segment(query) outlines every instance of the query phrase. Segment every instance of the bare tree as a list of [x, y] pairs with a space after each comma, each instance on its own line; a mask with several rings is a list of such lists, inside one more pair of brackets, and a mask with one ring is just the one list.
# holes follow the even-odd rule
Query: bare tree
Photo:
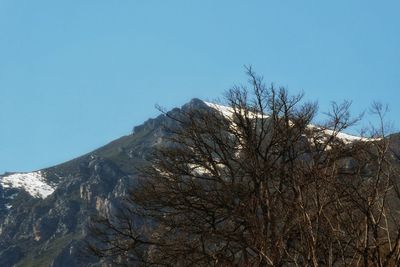
[[[178, 114], [165, 113], [173, 123], [167, 128], [168, 134], [161, 146], [156, 148], [146, 167], [142, 169], [138, 185], [127, 198], [126, 204], [113, 215], [94, 219], [91, 226], [92, 240], [90, 248], [96, 255], [115, 265], [174, 266], [392, 266], [400, 263], [400, 232], [398, 211], [400, 196], [394, 161], [398, 161], [389, 150], [383, 127], [374, 139], [350, 137], [341, 132], [358, 121], [349, 115], [350, 103], [333, 104], [325, 124], [316, 126], [311, 123], [317, 112], [316, 103], [304, 103], [302, 95], [292, 96], [283, 88], [266, 87], [261, 79], [249, 67], [248, 72], [251, 88], [235, 87], [226, 93], [226, 107], [210, 104], [208, 108], [195, 108], [183, 110]], [[384, 111], [377, 103], [374, 110], [383, 120]]]

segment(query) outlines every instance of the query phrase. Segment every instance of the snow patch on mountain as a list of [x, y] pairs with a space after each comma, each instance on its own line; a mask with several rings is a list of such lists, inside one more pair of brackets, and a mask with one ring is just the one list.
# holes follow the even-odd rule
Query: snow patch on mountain
[[15, 173], [0, 177], [0, 185], [4, 188], [15, 188], [22, 189], [27, 192], [32, 196], [36, 198], [40, 198], [44, 199], [53, 193], [55, 189], [55, 186], [52, 186], [47, 183], [42, 171], [35, 171], [37, 172], [23, 173]]
[[[207, 106], [212, 108], [218, 111], [219, 112], [224, 116], [229, 119], [233, 119], [232, 118], [235, 113], [235, 110], [231, 107], [226, 106], [209, 102], [203, 101]], [[247, 116], [249, 116], [251, 118], [266, 118], [269, 117], [265, 114], [255, 113], [248, 111]], [[236, 112], [242, 112], [238, 110], [237, 110]], [[244, 115], [244, 112], [242, 111], [243, 112], [242, 114]]]
[[[327, 129], [323, 129], [314, 125], [309, 125], [310, 130], [311, 129], [316, 129], [323, 130], [324, 133], [328, 136], [334, 136], [339, 139], [342, 140], [345, 144], [349, 144], [358, 141], [364, 141], [364, 142], [380, 140], [379, 138], [371, 138], [356, 136], [348, 134], [341, 132], [334, 132], [333, 130]], [[204, 101], [205, 104], [221, 113], [223, 116], [229, 119], [232, 119], [233, 115], [235, 112], [233, 108], [231, 107]], [[259, 115], [261, 114], [256, 115], [250, 112], [248, 116], [255, 118], [268, 118], [268, 115]]]
[[331, 130], [324, 130], [324, 132], [328, 135], [336, 135], [337, 138], [342, 140], [345, 144], [348, 144], [357, 141], [365, 141], [363, 142], [372, 141], [378, 140], [380, 139], [366, 138], [367, 137], [356, 136], [348, 134], [341, 132], [335, 132]]
[[228, 118], [231, 118], [234, 113], [234, 112], [233, 108], [217, 104], [209, 102], [203, 101], [207, 106], [212, 108], [218, 111], [224, 116]]

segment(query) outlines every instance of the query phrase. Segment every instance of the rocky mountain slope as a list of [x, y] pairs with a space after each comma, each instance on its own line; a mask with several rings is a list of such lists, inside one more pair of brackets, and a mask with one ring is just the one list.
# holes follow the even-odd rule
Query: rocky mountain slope
[[[86, 226], [90, 215], [109, 212], [118, 201], [133, 186], [138, 173], [137, 168], [143, 164], [153, 146], [160, 143], [164, 134], [163, 125], [172, 123], [164, 114], [158, 117], [147, 121], [143, 124], [134, 128], [133, 133], [122, 137], [94, 151], [75, 159], [59, 165], [29, 173], [6, 173], [0, 177], [0, 266], [66, 266], [70, 267], [79, 266], [101, 266], [97, 259], [86, 256], [81, 252], [87, 232]], [[182, 109], [195, 108], [211, 108], [205, 102], [195, 99], [182, 107]], [[393, 146], [400, 149], [399, 138], [393, 138]], [[172, 109], [172, 113], [180, 112], [180, 109]]]
[[[127, 192], [134, 182], [138, 174], [136, 170], [143, 162], [150, 149], [159, 142], [164, 133], [162, 126], [169, 121], [164, 114], [154, 119], [150, 119], [140, 126], [135, 127], [131, 135], [124, 136], [94, 151], [63, 164], [29, 173], [6, 173], [0, 177], [0, 266], [99, 266], [95, 259], [86, 256], [81, 253], [87, 231], [86, 226], [90, 215], [98, 213], [106, 213], [112, 208], [113, 204]], [[181, 108], [189, 108], [195, 106], [206, 106], [199, 100], [193, 100]], [[178, 108], [169, 112], [179, 112]]]

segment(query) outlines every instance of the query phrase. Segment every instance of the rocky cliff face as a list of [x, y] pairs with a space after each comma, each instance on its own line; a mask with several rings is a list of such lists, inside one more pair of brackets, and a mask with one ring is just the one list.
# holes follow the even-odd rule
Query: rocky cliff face
[[26, 192], [26, 188], [1, 188], [3, 206], [0, 219], [0, 266], [86, 266], [90, 263], [90, 259], [85, 262], [79, 254], [80, 247], [85, 236], [85, 226], [90, 215], [97, 212], [106, 213], [111, 208], [113, 200], [123, 195], [130, 179], [134, 179], [134, 173], [125, 172], [112, 160], [95, 152], [63, 165], [58, 166], [41, 171], [45, 181], [50, 182], [54, 176], [59, 179], [54, 191], [50, 195], [43, 197], [36, 197]]
[[[111, 211], [114, 205], [133, 185], [137, 174], [137, 167], [141, 165], [153, 146], [161, 142], [164, 134], [163, 125], [170, 122], [166, 116], [162, 115], [134, 128], [133, 134], [122, 137], [86, 155], [60, 165], [30, 173], [6, 173], [0, 177], [0, 266], [101, 266], [95, 259], [86, 256], [80, 251], [83, 249], [87, 223], [89, 216], [98, 213], [107, 213]], [[206, 106], [199, 100], [193, 100], [182, 108], [189, 108], [195, 106]], [[169, 112], [179, 112], [178, 108]]]

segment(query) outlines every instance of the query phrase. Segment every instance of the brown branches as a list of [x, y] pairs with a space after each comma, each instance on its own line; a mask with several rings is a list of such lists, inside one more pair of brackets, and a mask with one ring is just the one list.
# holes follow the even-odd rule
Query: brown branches
[[[302, 103], [302, 95], [290, 97], [285, 89], [267, 88], [259, 77], [248, 68], [252, 91], [237, 86], [226, 93], [228, 108], [215, 105], [184, 109], [178, 114], [167, 114], [170, 118], [168, 133], [162, 145], [157, 148], [147, 167], [143, 169], [139, 184], [129, 196], [129, 206], [113, 217], [94, 221], [92, 233], [96, 242], [92, 243], [93, 251], [100, 257], [119, 263], [133, 263], [146, 266], [327, 266], [394, 266], [400, 260], [400, 232], [398, 210], [400, 203], [397, 175], [386, 139], [353, 138], [341, 132], [356, 122], [349, 114], [350, 102], [339, 105], [334, 104], [324, 127], [310, 125], [317, 108], [315, 103]], [[383, 110], [376, 106], [377, 112]]]

